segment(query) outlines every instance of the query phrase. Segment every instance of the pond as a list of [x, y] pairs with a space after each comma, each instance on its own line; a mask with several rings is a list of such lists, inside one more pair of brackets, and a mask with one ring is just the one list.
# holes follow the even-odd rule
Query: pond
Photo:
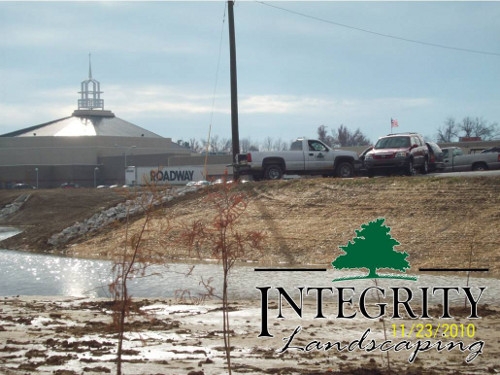
[[[108, 261], [83, 259], [8, 250], [0, 250], [0, 296], [31, 295], [110, 297], [108, 286], [112, 280], [112, 263]], [[269, 296], [277, 296], [276, 287], [283, 287], [294, 299], [298, 300], [297, 287], [355, 287], [356, 292], [375, 285], [373, 280], [355, 280], [332, 283], [331, 280], [346, 274], [329, 268], [321, 272], [308, 271], [294, 272], [279, 271], [269, 272], [258, 272], [253, 265], [234, 267], [231, 272], [229, 292], [232, 299], [260, 299], [261, 294], [257, 287], [270, 286]], [[198, 264], [192, 269], [192, 265], [186, 264], [155, 265], [148, 268], [148, 276], [134, 279], [129, 282], [129, 290], [133, 297], [174, 297], [177, 291], [188, 291], [194, 296], [205, 291], [200, 281], [212, 280], [211, 285], [215, 287], [218, 294], [220, 294], [222, 271], [220, 264]], [[420, 287], [467, 287], [466, 274], [461, 275], [443, 276], [419, 274], [417, 282], [411, 281], [384, 279], [377, 279], [378, 286], [387, 290], [387, 301], [392, 297], [390, 288], [395, 286], [410, 288], [414, 292], [414, 300], [421, 298]], [[499, 304], [500, 296], [497, 279], [471, 277], [467, 284], [473, 287], [472, 294], [477, 297], [480, 287], [486, 287], [481, 299], [481, 304]], [[464, 301], [464, 293], [449, 292], [450, 300], [457, 302]], [[442, 290], [433, 295], [429, 292], [430, 301], [442, 299]], [[324, 299], [332, 298], [330, 292], [323, 292]], [[316, 291], [312, 291], [307, 298], [315, 298]]]

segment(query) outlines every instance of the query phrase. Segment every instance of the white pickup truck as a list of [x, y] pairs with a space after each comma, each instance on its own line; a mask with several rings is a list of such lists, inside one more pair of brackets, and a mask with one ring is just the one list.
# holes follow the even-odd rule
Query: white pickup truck
[[289, 151], [250, 152], [245, 154], [237, 154], [235, 164], [232, 166], [239, 175], [252, 175], [254, 180], [266, 179], [271, 180], [281, 179], [284, 174], [291, 175], [316, 175], [346, 177], [353, 177], [361, 165], [358, 154], [354, 152], [331, 148], [319, 140], [314, 140], [303, 138], [299, 138], [292, 143]]
[[465, 154], [461, 148], [457, 147], [446, 147], [442, 149], [443, 153], [444, 169], [445, 172], [458, 171], [476, 171], [487, 170], [500, 169], [500, 153], [496, 152], [479, 153], [471, 154]]

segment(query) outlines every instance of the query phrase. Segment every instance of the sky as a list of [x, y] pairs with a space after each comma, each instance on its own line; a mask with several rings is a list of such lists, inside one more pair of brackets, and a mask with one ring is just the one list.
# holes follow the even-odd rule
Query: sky
[[[353, 131], [359, 128], [372, 142], [391, 131], [391, 117], [398, 120], [397, 132], [417, 131], [431, 141], [449, 117], [461, 121], [465, 116], [479, 117], [490, 123], [500, 122], [500, 2], [454, 1], [437, 2], [285, 1], [237, 1], [234, 6], [238, 87], [239, 135], [256, 143], [268, 138], [287, 142], [299, 136], [316, 137], [318, 127], [324, 124], [330, 132], [342, 125]], [[105, 108], [119, 117], [172, 140], [206, 139], [210, 130], [212, 136], [231, 139], [229, 47], [227, 2], [223, 1], [87, 2], [0, 2], [0, 134], [70, 116], [77, 107], [81, 82], [88, 78], [90, 52], [93, 78], [100, 82]]]

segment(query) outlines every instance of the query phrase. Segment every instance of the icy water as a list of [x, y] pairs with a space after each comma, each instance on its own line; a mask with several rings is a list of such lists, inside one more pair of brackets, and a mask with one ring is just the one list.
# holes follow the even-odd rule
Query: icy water
[[[112, 264], [108, 261], [83, 259], [6, 250], [0, 250], [0, 296], [30, 295], [63, 296], [81, 296], [104, 297], [109, 296], [108, 286], [112, 280], [111, 271]], [[326, 271], [316, 272], [312, 271], [302, 272], [279, 271], [265, 272], [256, 271], [254, 266], [237, 266], [231, 271], [230, 286], [230, 297], [236, 299], [261, 298], [261, 291], [256, 287], [271, 287], [268, 293], [271, 299], [277, 295], [276, 287], [282, 287], [297, 301], [299, 294], [297, 287], [355, 288], [358, 295], [364, 288], [376, 286], [373, 280], [354, 280], [331, 283], [331, 279], [347, 275], [325, 265]], [[132, 279], [129, 283], [129, 289], [133, 297], [174, 297], [177, 291], [188, 290], [195, 296], [205, 290], [200, 284], [201, 280], [207, 281], [211, 279], [211, 285], [220, 290], [222, 275], [221, 265], [217, 264], [197, 264], [187, 277], [192, 265], [186, 264], [172, 264], [167, 267], [163, 266], [151, 266], [148, 270], [148, 277]], [[386, 300], [392, 300], [392, 287], [409, 288], [413, 291], [413, 298], [418, 301], [421, 297], [421, 287], [447, 287], [459, 287], [460, 293], [449, 291], [450, 301], [464, 301], [465, 295], [461, 288], [467, 286], [467, 279], [465, 273], [442, 276], [429, 275], [420, 273], [416, 282], [390, 279], [377, 279], [377, 286], [386, 290]], [[471, 277], [468, 282], [474, 296], [478, 297], [479, 287], [486, 287], [481, 298], [481, 305], [486, 303], [500, 305], [499, 283], [497, 279]], [[433, 296], [429, 291], [430, 301], [439, 302], [443, 295], [443, 291], [436, 291]], [[333, 295], [325, 290], [322, 295], [325, 301], [337, 297], [337, 290]], [[306, 298], [316, 298], [317, 292], [313, 289]], [[353, 294], [351, 290], [347, 290], [346, 298]]]
[[15, 235], [21, 232], [22, 231], [18, 229], [13, 227], [6, 227], [0, 226], [0, 241]]

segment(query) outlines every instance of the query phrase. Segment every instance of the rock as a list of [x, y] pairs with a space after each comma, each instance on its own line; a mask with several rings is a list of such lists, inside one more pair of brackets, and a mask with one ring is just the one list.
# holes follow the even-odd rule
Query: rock
[[[89, 218], [82, 222], [78, 222], [64, 229], [60, 232], [53, 235], [48, 239], [47, 243], [52, 246], [57, 247], [62, 246], [75, 237], [84, 235], [95, 231], [118, 220], [122, 220], [129, 216], [137, 215], [144, 212], [145, 207], [158, 206], [175, 198], [175, 196], [170, 194], [165, 194], [159, 197], [147, 193], [134, 199], [130, 199], [106, 210], [96, 213]], [[183, 192], [179, 192], [176, 196], [181, 196]], [[4, 213], [2, 209], [0, 216]]]

